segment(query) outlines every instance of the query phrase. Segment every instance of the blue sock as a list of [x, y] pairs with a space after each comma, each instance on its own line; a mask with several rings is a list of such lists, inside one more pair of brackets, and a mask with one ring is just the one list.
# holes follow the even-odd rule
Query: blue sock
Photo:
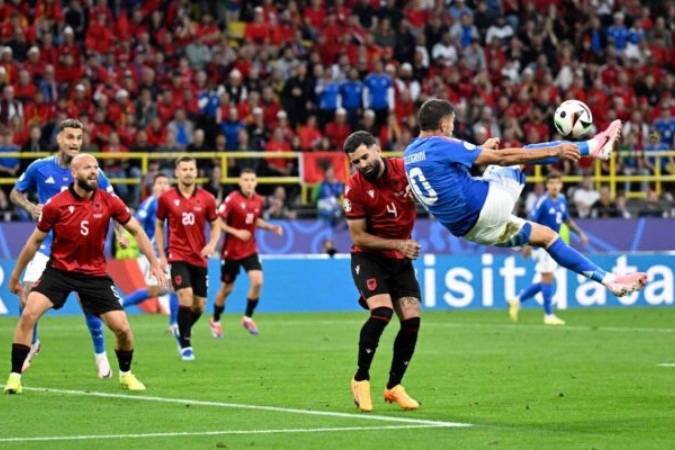
[[170, 313], [169, 318], [171, 326], [177, 325], [178, 315], [179, 303], [178, 297], [176, 293], [172, 291], [169, 294], [169, 301]]
[[32, 342], [31, 341], [31, 345], [34, 345], [39, 341], [38, 336], [38, 326], [37, 321], [34, 326]]
[[564, 243], [559, 236], [546, 250], [558, 264], [583, 276], [597, 282], [601, 283], [607, 272], [598, 267], [587, 258], [575, 250]]
[[518, 297], [519, 297], [521, 303], [528, 300], [541, 291], [542, 285], [542, 283], [535, 283], [529, 286], [519, 293]]
[[94, 347], [95, 353], [98, 354], [104, 353], [106, 351], [105, 344], [103, 326], [102, 320], [95, 316], [90, 314], [85, 314], [87, 326], [88, 326]]
[[[578, 146], [580, 151], [581, 156], [588, 156], [590, 152], [589, 146], [587, 141], [572, 142], [570, 141], [553, 141], [549, 142], [532, 144], [525, 145], [524, 148], [531, 149], [543, 148], [548, 147], [553, 147], [559, 145], [563, 143], [572, 143]], [[546, 158], [546, 159], [531, 163], [528, 163], [528, 165], [537, 165], [554, 164], [560, 162], [560, 159], [556, 157]]]
[[552, 299], [554, 291], [554, 285], [551, 283], [541, 283], [541, 290], [543, 298], [543, 305], [544, 311], [546, 315], [553, 315]]
[[148, 289], [138, 289], [123, 299], [123, 307], [127, 307], [139, 304], [149, 298], [149, 293]]

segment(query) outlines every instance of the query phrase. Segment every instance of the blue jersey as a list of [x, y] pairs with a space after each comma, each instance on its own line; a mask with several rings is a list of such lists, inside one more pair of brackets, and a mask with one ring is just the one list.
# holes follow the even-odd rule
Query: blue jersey
[[475, 225], [486, 199], [489, 185], [484, 179], [472, 177], [469, 171], [482, 149], [470, 143], [452, 138], [439, 137], [416, 138], [404, 151], [404, 162], [406, 174], [414, 194], [426, 209], [431, 214], [456, 236], [463, 236]]
[[[39, 159], [31, 163], [23, 174], [16, 180], [15, 189], [21, 193], [26, 193], [32, 191], [37, 192], [38, 202], [43, 205], [54, 196], [67, 188], [73, 181], [70, 168], [60, 167], [55, 156]], [[102, 171], [99, 171], [99, 188], [102, 188], [109, 192], [113, 192], [113, 189], [109, 181]], [[40, 247], [39, 251], [48, 256], [51, 250], [52, 235], [51, 231]]]
[[156, 223], [157, 199], [155, 196], [149, 196], [141, 203], [135, 214], [135, 217], [141, 225], [150, 240], [154, 242], [155, 227]]
[[561, 193], [555, 199], [551, 198], [547, 193], [538, 198], [530, 213], [530, 219], [534, 222], [547, 226], [557, 233], [559, 233], [561, 226], [569, 217], [569, 213], [566, 199]]

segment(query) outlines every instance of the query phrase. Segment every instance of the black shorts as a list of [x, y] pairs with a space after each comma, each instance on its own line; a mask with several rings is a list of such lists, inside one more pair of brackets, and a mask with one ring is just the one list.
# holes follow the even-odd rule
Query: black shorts
[[404, 297], [413, 297], [421, 300], [420, 287], [416, 277], [413, 265], [411, 260], [390, 258], [368, 253], [351, 253], [351, 260], [352, 277], [362, 299], [366, 300], [374, 295], [389, 294], [394, 301]]
[[82, 308], [85, 313], [98, 316], [111, 311], [123, 310], [121, 303], [121, 298], [110, 276], [94, 276], [62, 271], [48, 266], [42, 274], [39, 280], [35, 282], [31, 290], [45, 295], [52, 303], [56, 310], [60, 309], [65, 303], [70, 293], [74, 290], [79, 296]]
[[183, 261], [172, 261], [170, 264], [170, 272], [173, 289], [177, 291], [186, 288], [192, 288], [194, 296], [207, 298], [207, 293], [208, 273], [207, 268], [193, 265]]
[[221, 260], [221, 281], [228, 284], [234, 282], [240, 271], [242, 266], [246, 272], [253, 270], [262, 270], [262, 266], [258, 254], [255, 253], [245, 258], [237, 260], [229, 259]]

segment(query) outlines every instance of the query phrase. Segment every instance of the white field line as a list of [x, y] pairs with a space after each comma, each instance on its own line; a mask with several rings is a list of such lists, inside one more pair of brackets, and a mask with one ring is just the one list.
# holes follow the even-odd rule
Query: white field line
[[140, 395], [97, 392], [73, 390], [56, 389], [37, 387], [24, 387], [24, 390], [70, 395], [133, 400], [163, 403], [169, 403], [185, 405], [206, 406], [235, 409], [242, 409], [317, 416], [346, 418], [350, 419], [402, 423], [416, 425], [422, 425], [440, 427], [468, 427], [472, 424], [452, 422], [386, 416], [367, 414], [357, 414], [280, 407], [259, 405], [229, 403], [186, 399], [157, 397]]
[[0, 438], [0, 442], [35, 442], [58, 441], [75, 441], [109, 439], [128, 439], [151, 438], [205, 436], [240, 435], [269, 434], [294, 433], [315, 433], [336, 432], [359, 431], [372, 431], [427, 428], [446, 428], [445, 426], [437, 425], [421, 425], [390, 425], [355, 427], [340, 427], [330, 428], [324, 427], [318, 428], [284, 429], [230, 430], [194, 432], [165, 432], [133, 434], [91, 435], [55, 436], [29, 437], [16, 437]]
[[661, 364], [657, 364], [657, 366], [662, 367], [675, 367], [675, 363], [659, 363]]

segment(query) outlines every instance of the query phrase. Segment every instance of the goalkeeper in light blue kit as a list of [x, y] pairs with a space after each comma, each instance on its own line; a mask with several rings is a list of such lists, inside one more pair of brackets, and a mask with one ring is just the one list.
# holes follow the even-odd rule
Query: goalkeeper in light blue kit
[[[143, 254], [139, 258], [139, 264], [144, 275], [145, 282], [147, 287], [135, 291], [123, 299], [122, 303], [125, 308], [141, 303], [148, 299], [169, 294], [170, 324], [170, 331], [172, 332], [177, 329], [178, 298], [176, 293], [165, 287], [161, 287], [155, 277], [152, 276], [150, 271], [151, 267], [147, 258]], [[151, 241], [156, 252], [155, 230], [156, 224], [157, 200], [161, 194], [170, 189], [170, 178], [162, 172], [154, 176], [152, 194], [143, 201], [135, 213], [135, 217], [141, 225]], [[167, 272], [167, 279], [171, 279], [170, 278]]]
[[[71, 161], [81, 150], [84, 128], [80, 121], [73, 119], [67, 119], [60, 122], [57, 136], [58, 154], [37, 160], [30, 164], [26, 170], [19, 178], [10, 194], [10, 198], [13, 203], [25, 210], [35, 219], [39, 217], [44, 204], [55, 195], [66, 189], [73, 181], [70, 166]], [[99, 378], [112, 378], [113, 373], [106, 353], [103, 329], [103, 323], [100, 318], [90, 314], [84, 314], [94, 347], [96, 364]], [[51, 231], [26, 268], [23, 278], [24, 290], [21, 299], [23, 305], [31, 288], [39, 279], [47, 266], [50, 257], [53, 234]], [[30, 366], [32, 358], [39, 352], [41, 346], [36, 325], [34, 330], [30, 353], [24, 363], [22, 371], [26, 371]], [[99, 188], [112, 192], [113, 188], [101, 170], [99, 176]], [[28, 192], [37, 192], [38, 203], [34, 204], [28, 198]]]
[[[536, 263], [535, 270], [541, 274], [541, 281], [532, 284], [520, 292], [516, 297], [508, 299], [509, 315], [513, 321], [517, 322], [521, 304], [541, 292], [543, 300], [544, 318], [544, 325], [562, 325], [566, 323], [554, 314], [552, 301], [555, 290], [555, 284], [554, 273], [558, 265], [548, 252], [542, 248], [533, 249], [529, 246], [525, 246], [522, 252], [526, 258], [531, 253]], [[569, 215], [566, 198], [561, 192], [563, 185], [560, 174], [551, 171], [546, 178], [546, 193], [538, 198], [529, 214], [529, 218], [534, 222], [548, 227], [558, 234], [563, 223], [567, 225], [569, 229], [577, 234], [584, 245], [588, 242], [588, 238]]]
[[[554, 142], [530, 145], [525, 148], [498, 149], [499, 139], [489, 139], [480, 147], [451, 137], [454, 130], [455, 110], [447, 100], [429, 99], [421, 107], [417, 116], [421, 133], [404, 151], [404, 166], [412, 192], [423, 207], [448, 229], [452, 234], [480, 244], [507, 247], [530, 245], [543, 248], [558, 264], [603, 285], [615, 295], [620, 297], [642, 289], [647, 282], [647, 273], [638, 273], [622, 276], [606, 272], [577, 251], [565, 244], [557, 232], [546, 226], [517, 217], [512, 212], [521, 194], [525, 181], [525, 176], [521, 169], [522, 164], [550, 164], [565, 160], [576, 161], [583, 156], [605, 159], [609, 158], [620, 132], [622, 121], [614, 120], [607, 129], [589, 140], [577, 142]], [[474, 165], [488, 165], [482, 177], [473, 178], [468, 170]]]

